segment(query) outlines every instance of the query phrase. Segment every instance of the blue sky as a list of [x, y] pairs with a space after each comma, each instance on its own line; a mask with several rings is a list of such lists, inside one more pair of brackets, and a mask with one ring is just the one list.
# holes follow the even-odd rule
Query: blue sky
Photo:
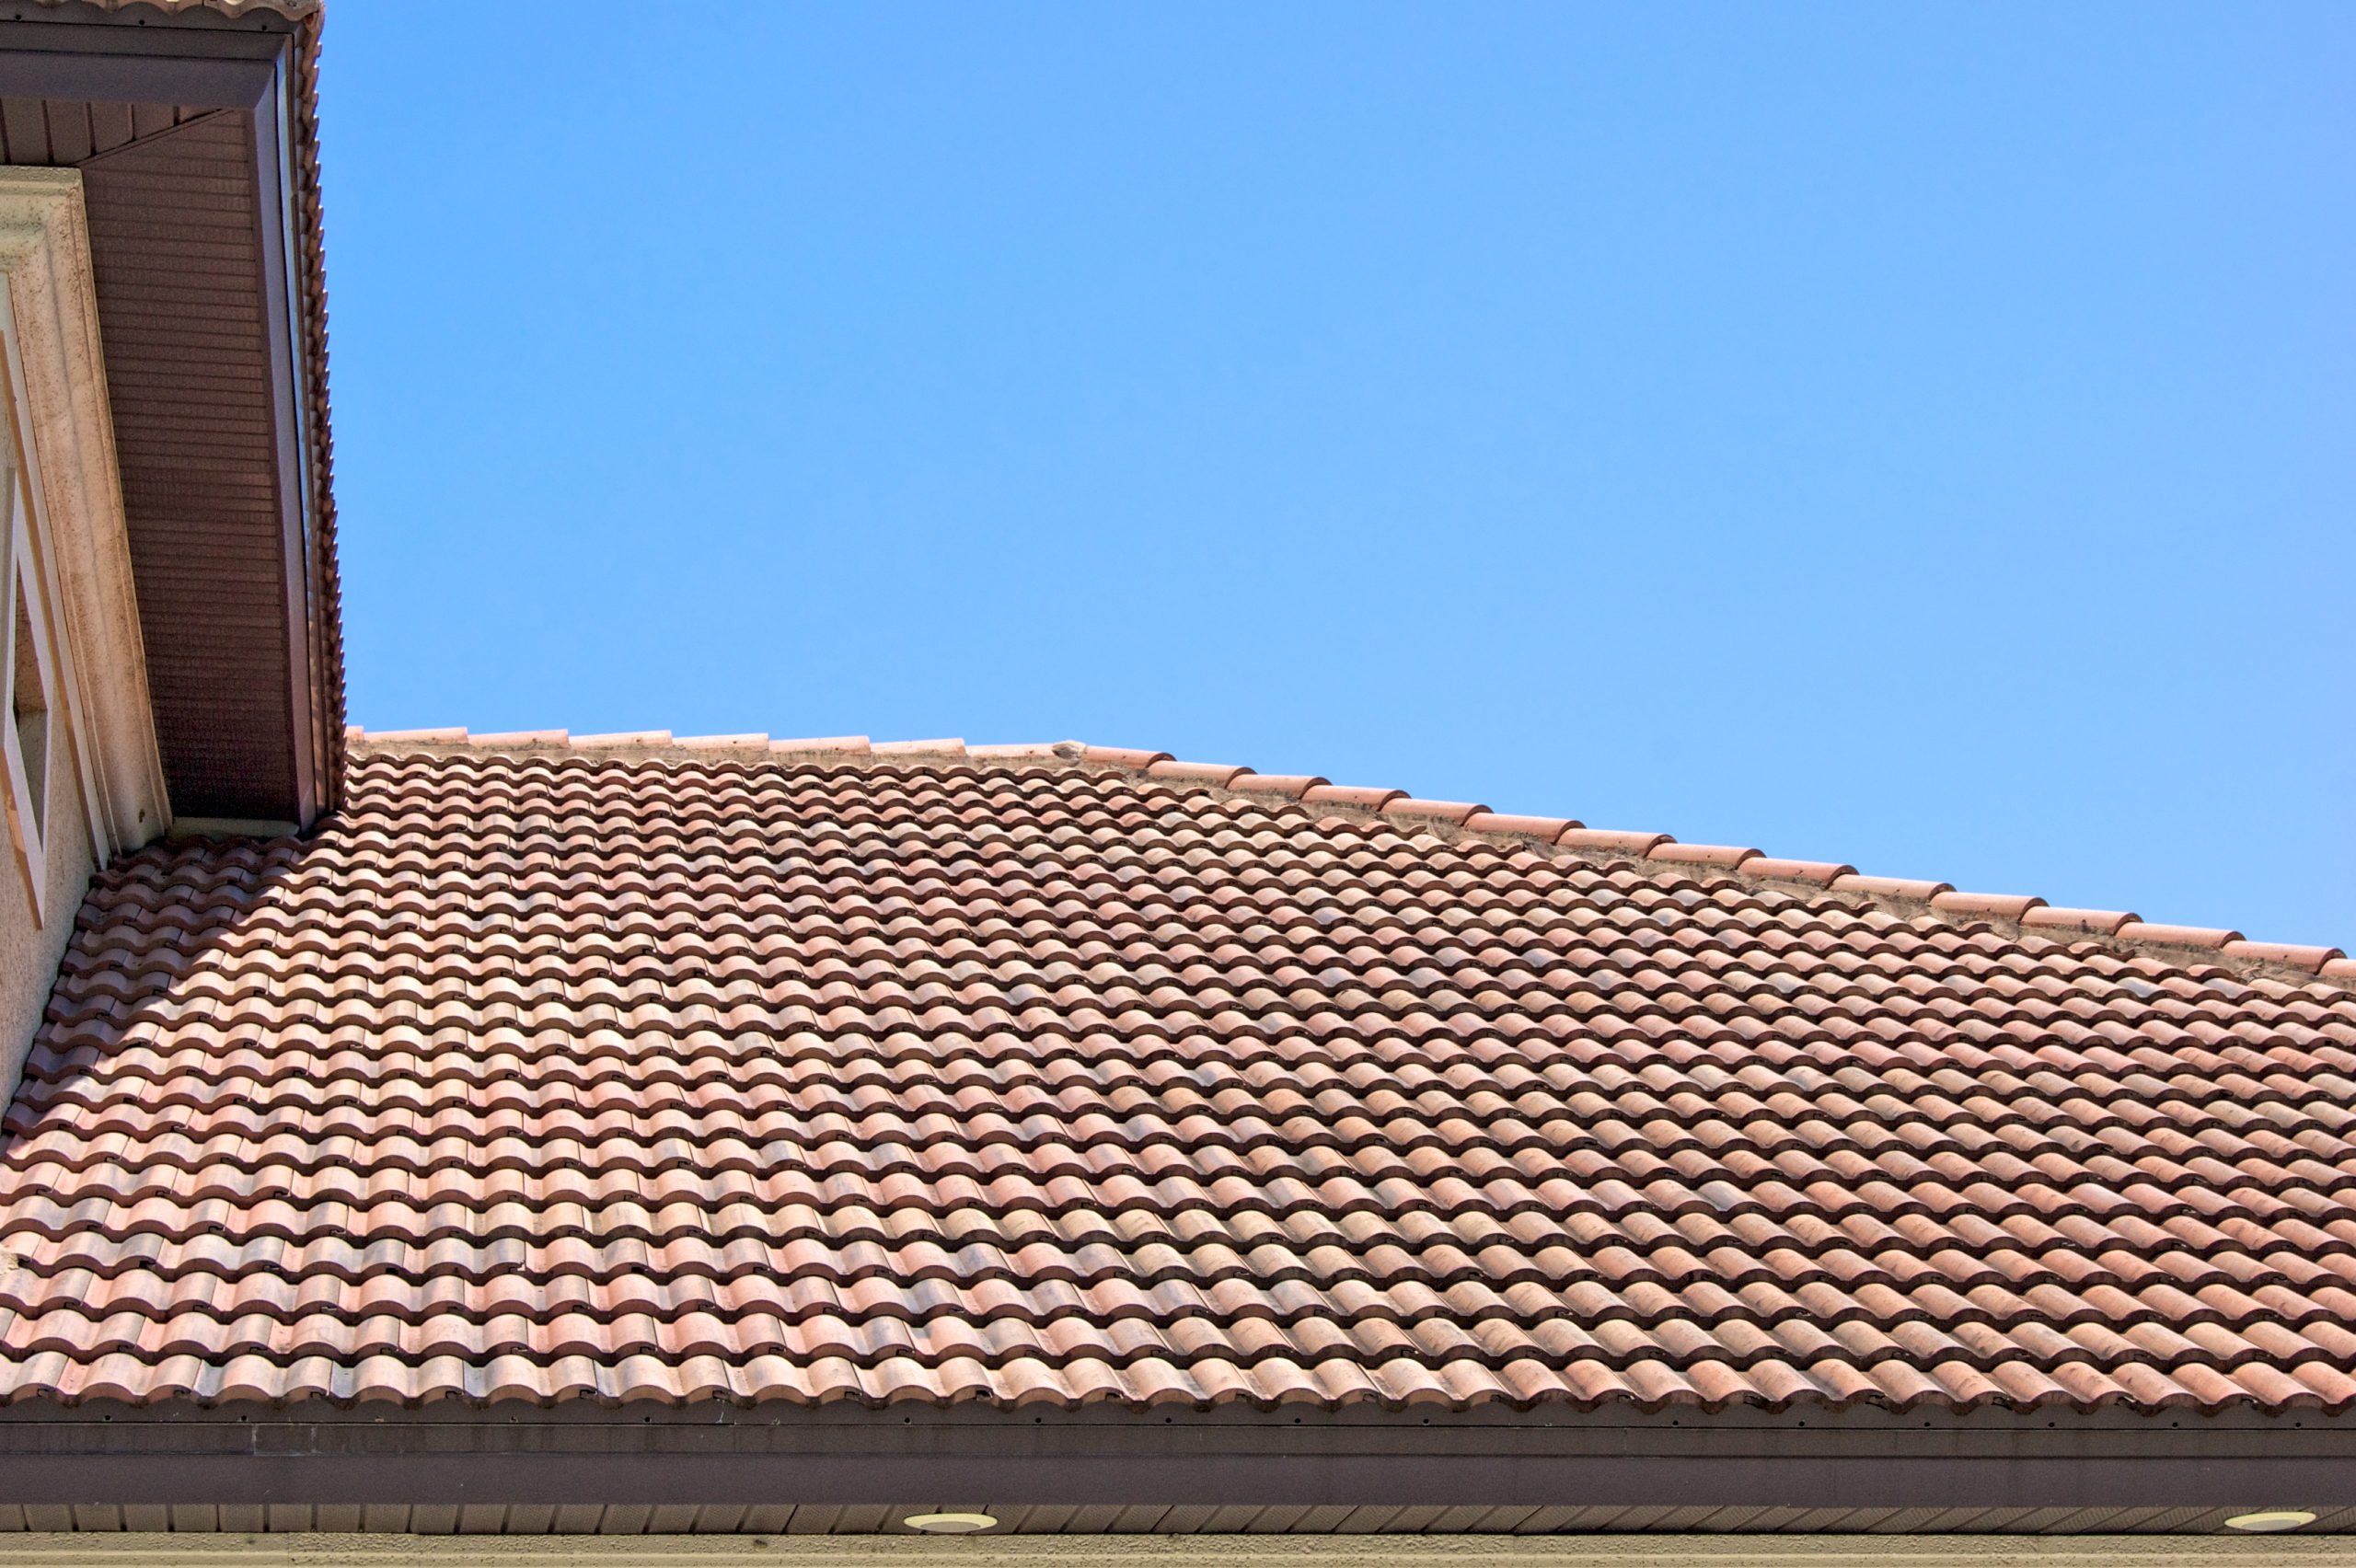
[[335, 0], [322, 68], [334, 386], [352, 715], [361, 724], [1091, 740], [1461, 800], [2298, 940], [2355, 943], [2356, 119], [2356, 6], [438, 6]]

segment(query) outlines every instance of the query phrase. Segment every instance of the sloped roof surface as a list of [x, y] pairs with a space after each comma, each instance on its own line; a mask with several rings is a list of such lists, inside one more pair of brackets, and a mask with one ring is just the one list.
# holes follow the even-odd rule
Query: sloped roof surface
[[376, 744], [355, 750], [345, 812], [313, 840], [158, 847], [115, 863], [90, 894], [0, 1153], [0, 1395], [17, 1400], [892, 1401], [1463, 1408], [1485, 1403], [2343, 1408], [2356, 1396], [2356, 1005], [2327, 955], [2245, 965], [1810, 884], [1818, 871], [1775, 861], [1767, 876], [1646, 857], [1660, 841], [1447, 808], [1084, 749], [852, 755]]

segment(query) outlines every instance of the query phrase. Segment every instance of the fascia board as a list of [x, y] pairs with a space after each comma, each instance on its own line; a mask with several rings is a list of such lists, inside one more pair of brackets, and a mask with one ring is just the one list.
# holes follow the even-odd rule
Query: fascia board
[[[121, 53], [77, 48], [42, 47], [18, 29], [0, 28], [0, 95], [61, 100], [163, 104], [196, 109], [257, 109], [274, 89], [283, 39], [272, 37], [271, 56], [260, 59]], [[86, 36], [99, 29], [74, 29]]]

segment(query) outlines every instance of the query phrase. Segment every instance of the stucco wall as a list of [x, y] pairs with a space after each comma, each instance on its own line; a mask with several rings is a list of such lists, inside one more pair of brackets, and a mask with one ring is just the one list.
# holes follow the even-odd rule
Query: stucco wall
[[83, 792], [73, 785], [79, 767], [68, 726], [58, 724], [59, 739], [47, 767], [47, 894], [43, 918], [38, 925], [18, 859], [0, 827], [0, 1072], [7, 1090], [13, 1092], [94, 867]]

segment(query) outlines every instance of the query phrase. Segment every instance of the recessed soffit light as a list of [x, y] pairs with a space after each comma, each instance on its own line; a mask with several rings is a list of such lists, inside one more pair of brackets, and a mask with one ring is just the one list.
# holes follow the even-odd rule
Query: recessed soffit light
[[2298, 1528], [2313, 1523], [2317, 1516], [2313, 1511], [2298, 1510], [2263, 1510], [2232, 1516], [2224, 1521], [2228, 1528], [2251, 1532], [2278, 1532]]
[[925, 1533], [952, 1534], [971, 1533], [994, 1528], [999, 1522], [995, 1516], [980, 1513], [949, 1512], [910, 1516], [901, 1521], [907, 1528]]

